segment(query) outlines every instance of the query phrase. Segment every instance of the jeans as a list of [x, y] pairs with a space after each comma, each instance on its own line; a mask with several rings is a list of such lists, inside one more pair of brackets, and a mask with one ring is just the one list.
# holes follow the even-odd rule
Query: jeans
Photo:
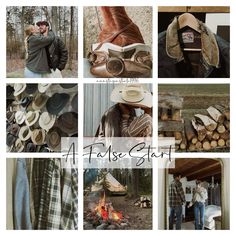
[[170, 207], [169, 225], [169, 229], [172, 230], [173, 228], [175, 216], [176, 216], [176, 230], [180, 230], [181, 229], [182, 217], [182, 205], [181, 205], [174, 207]]
[[24, 78], [42, 78], [43, 76], [44, 75], [40, 73], [36, 73], [30, 70], [26, 67], [25, 66], [24, 73]]
[[17, 160], [16, 173], [16, 179], [14, 197], [14, 228], [18, 230], [27, 229], [32, 229], [31, 221], [30, 216], [30, 203], [29, 184], [28, 179], [26, 171], [26, 163], [24, 158], [18, 158]]
[[[203, 230], [204, 228], [204, 218], [205, 208], [205, 204], [201, 202], [195, 202], [194, 205], [194, 211], [195, 225], [195, 229], [198, 230]], [[200, 222], [199, 219], [199, 215], [200, 217]]]

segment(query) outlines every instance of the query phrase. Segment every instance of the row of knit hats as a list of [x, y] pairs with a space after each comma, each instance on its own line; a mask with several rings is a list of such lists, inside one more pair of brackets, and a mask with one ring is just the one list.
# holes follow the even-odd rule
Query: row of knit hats
[[61, 145], [61, 137], [67, 137], [69, 136], [78, 137], [78, 88], [77, 84], [21, 84], [7, 85], [7, 112], [6, 116], [7, 128], [7, 135], [6, 139], [7, 143], [8, 151], [15, 152], [33, 152], [60, 151]]

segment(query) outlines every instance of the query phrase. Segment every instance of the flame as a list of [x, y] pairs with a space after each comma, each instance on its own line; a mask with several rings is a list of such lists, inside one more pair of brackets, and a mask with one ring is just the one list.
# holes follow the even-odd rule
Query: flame
[[105, 192], [104, 192], [102, 197], [99, 200], [98, 204], [95, 208], [95, 212], [104, 220], [112, 220], [117, 221], [122, 219], [123, 218], [122, 213], [114, 211], [114, 209], [111, 204], [107, 203], [106, 204], [106, 199]]
[[122, 219], [122, 214], [118, 212], [113, 212], [112, 215], [112, 219], [114, 220], [118, 220]]

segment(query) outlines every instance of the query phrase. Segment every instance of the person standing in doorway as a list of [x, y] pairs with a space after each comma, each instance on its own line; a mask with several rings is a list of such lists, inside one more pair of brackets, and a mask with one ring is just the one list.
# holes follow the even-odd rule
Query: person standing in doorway
[[169, 187], [169, 205], [170, 209], [169, 222], [169, 229], [172, 230], [173, 230], [174, 226], [174, 220], [176, 216], [176, 230], [180, 230], [181, 229], [182, 219], [182, 206], [185, 202], [185, 198], [184, 191], [182, 185], [181, 181], [180, 183], [181, 175], [182, 174], [176, 173], [173, 176], [174, 180], [171, 183]]
[[[205, 206], [205, 202], [207, 199], [208, 198], [207, 191], [204, 187], [201, 186], [201, 182], [200, 180], [196, 180], [196, 188], [194, 192], [193, 191], [193, 196], [192, 200], [188, 206], [189, 207], [194, 206], [194, 210], [195, 226], [195, 230], [203, 230], [204, 228], [204, 220]], [[199, 219], [200, 217], [200, 221]]]

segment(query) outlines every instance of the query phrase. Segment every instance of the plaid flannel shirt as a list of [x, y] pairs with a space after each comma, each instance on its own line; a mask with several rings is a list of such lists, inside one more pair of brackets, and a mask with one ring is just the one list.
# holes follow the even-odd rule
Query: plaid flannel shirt
[[62, 169], [60, 159], [48, 159], [40, 158], [38, 159], [34, 159], [33, 172], [33, 191], [34, 201], [35, 221], [34, 228], [37, 229], [78, 229], [78, 170], [73, 168], [69, 169]]
[[60, 228], [63, 229], [78, 229], [78, 170], [74, 168], [65, 168], [67, 169], [63, 169], [63, 176], [62, 197], [62, 208], [61, 221]]
[[179, 181], [177, 181], [173, 180], [169, 187], [169, 206], [171, 207], [175, 207], [181, 205], [185, 202], [185, 198], [184, 191], [182, 187], [182, 183]]
[[60, 159], [43, 159], [41, 158], [36, 160], [33, 169], [33, 176], [34, 186], [33, 184], [34, 192], [35, 220], [35, 229], [60, 229], [61, 207], [61, 194], [60, 171]]

